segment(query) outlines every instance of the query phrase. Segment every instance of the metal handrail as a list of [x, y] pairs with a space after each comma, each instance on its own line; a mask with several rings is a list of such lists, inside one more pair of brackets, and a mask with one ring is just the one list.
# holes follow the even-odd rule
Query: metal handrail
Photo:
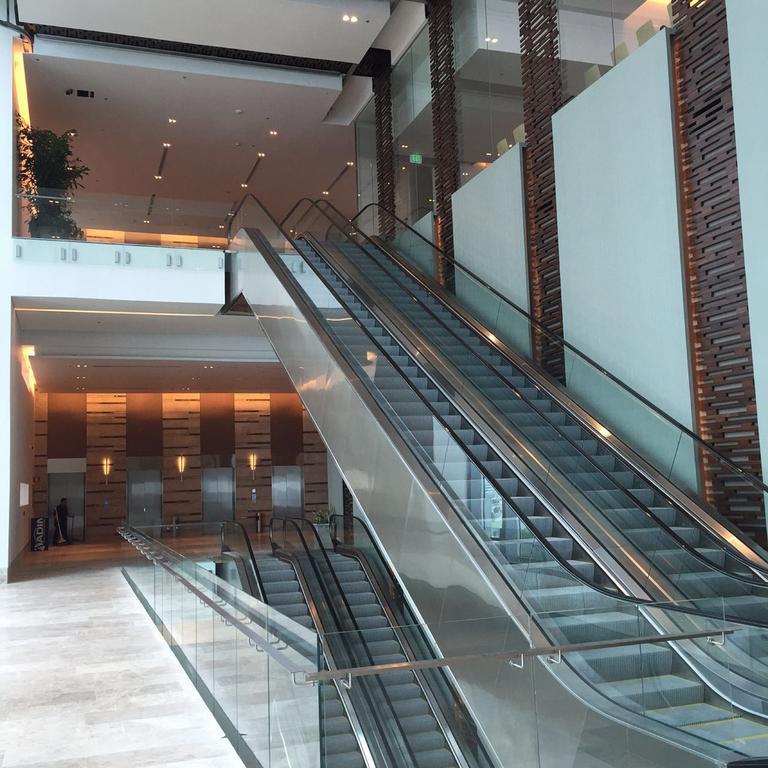
[[[662, 520], [659, 516], [622, 486], [594, 461], [590, 460], [591, 464], [633, 502], [636, 506], [685, 551], [708, 568], [718, 571], [751, 586], [765, 586], [765, 580], [758, 582], [745, 576], [731, 572], [706, 558]], [[768, 572], [748, 560], [715, 537], [710, 535], [716, 545], [730, 556], [739, 561], [749, 570], [762, 572], [768, 577]], [[340, 211], [327, 201], [321, 200], [312, 204], [354, 245], [369, 256], [361, 245], [350, 238], [332, 218], [321, 210], [320, 205], [324, 204], [344, 221], [349, 222]], [[507, 381], [508, 386], [540, 416], [544, 418], [541, 412], [527, 397], [521, 394], [516, 386]], [[583, 456], [590, 459], [559, 426], [552, 424], [551, 426]], [[469, 350], [498, 377], [506, 380], [506, 378], [493, 369], [488, 362], [479, 357], [474, 350]], [[402, 284], [398, 278], [390, 276], [407, 294], [411, 291]], [[373, 248], [380, 248], [364, 233], [360, 233]], [[430, 308], [424, 304], [424, 309], [439, 322], [441, 322]], [[671, 499], [672, 504], [677, 506]]]
[[[171, 563], [183, 559], [158, 542], [153, 542], [130, 526], [120, 526], [117, 530], [118, 534], [140, 551], [142, 555], [168, 572], [190, 592], [196, 596], [202, 603], [209, 607], [223, 619], [244, 634], [256, 647], [267, 653], [291, 674], [294, 675], [303, 672], [293, 664], [266, 638], [257, 633], [247, 624], [226, 608], [228, 603], [220, 603], [213, 600], [172, 567]], [[171, 561], [167, 559], [171, 552]], [[157, 549], [168, 550], [158, 552]]]
[[385, 664], [342, 669], [334, 671], [322, 671], [306, 673], [299, 681], [307, 684], [337, 679], [347, 679], [381, 674], [398, 671], [415, 671], [451, 667], [473, 662], [500, 661], [508, 662], [512, 667], [524, 669], [524, 659], [531, 658], [545, 657], [552, 663], [558, 663], [564, 654], [581, 653], [597, 650], [699, 639], [704, 639], [713, 644], [722, 645], [726, 637], [742, 630], [737, 627], [728, 627], [717, 630], [707, 630], [685, 633], [672, 633], [579, 644], [537, 647], [515, 651], [505, 651], [444, 657], [410, 662], [396, 662]]
[[[506, 297], [471, 270], [453, 257], [445, 253], [442, 249], [386, 208], [377, 203], [369, 203], [348, 220], [352, 225], [368, 208], [377, 207], [435, 250], [455, 268], [459, 269], [488, 290], [501, 301], [510, 306], [550, 339], [568, 349], [616, 384], [653, 411], [664, 420], [668, 422], [692, 439], [705, 450], [714, 455], [736, 473], [743, 477], [762, 492], [768, 493], [768, 485], [764, 484], [759, 478], [740, 467], [697, 434], [677, 420], [616, 376], [561, 336], [553, 332], [510, 299]], [[325, 203], [337, 210], [329, 201], [320, 198], [317, 203]]]

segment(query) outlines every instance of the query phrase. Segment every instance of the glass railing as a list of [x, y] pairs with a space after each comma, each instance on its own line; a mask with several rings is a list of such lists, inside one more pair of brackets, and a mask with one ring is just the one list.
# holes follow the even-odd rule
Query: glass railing
[[100, 194], [83, 190], [72, 193], [60, 190], [38, 190], [35, 194], [17, 193], [18, 208], [15, 236], [19, 238], [107, 243], [116, 245], [149, 246], [172, 248], [225, 250], [227, 243], [226, 235], [235, 203], [230, 202], [204, 201], [167, 198], [159, 194], [140, 196]]
[[[736, 508], [763, 510], [768, 489], [759, 478], [746, 471], [580, 351], [536, 322], [523, 310], [501, 295], [487, 282], [459, 263], [446, 257], [437, 247], [403, 222], [380, 209], [379, 216], [393, 218], [397, 232], [391, 243], [405, 266], [415, 267], [414, 275], [433, 279], [425, 285], [480, 322], [485, 329], [488, 342], [510, 350], [526, 361], [538, 365], [537, 350], [543, 345], [557, 349], [563, 358], [565, 375], [560, 382], [546, 376], [546, 388], [560, 393], [586, 410], [585, 423], [598, 440], [619, 449], [627, 445], [662, 478], [673, 483], [676, 489], [665, 488], [666, 492], [680, 491], [715, 517], [719, 533], [740, 553], [750, 558], [753, 545], [742, 541], [743, 536], [720, 514]], [[297, 210], [288, 224], [296, 230], [320, 231], [319, 214], [306, 205]], [[348, 229], [348, 236], [363, 244], [376, 233], [359, 230], [356, 223]], [[451, 276], [455, 288], [449, 296], [431, 281], [441, 281], [446, 273]], [[765, 540], [765, 527], [748, 531], [760, 541]], [[344, 218], [325, 201], [319, 201], [339, 221]], [[759, 557], [768, 558], [768, 554], [758, 548]], [[327, 222], [322, 229], [328, 232]]]
[[123, 569], [124, 574], [246, 765], [321, 767], [320, 752], [319, 688], [295, 684], [296, 677], [319, 671], [317, 638], [315, 634], [215, 576], [210, 570], [134, 529], [124, 529], [123, 533], [148, 559], [135, 561]]

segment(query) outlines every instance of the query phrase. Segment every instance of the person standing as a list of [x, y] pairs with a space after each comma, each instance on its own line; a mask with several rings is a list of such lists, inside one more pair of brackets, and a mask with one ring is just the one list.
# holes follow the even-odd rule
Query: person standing
[[67, 498], [61, 498], [60, 503], [56, 506], [56, 510], [57, 531], [58, 535], [57, 544], [69, 544], [70, 542], [68, 538], [68, 513]]

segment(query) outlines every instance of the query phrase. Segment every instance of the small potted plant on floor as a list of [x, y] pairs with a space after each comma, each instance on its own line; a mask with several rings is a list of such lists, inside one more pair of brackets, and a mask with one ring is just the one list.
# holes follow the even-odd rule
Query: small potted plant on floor
[[26, 207], [30, 216], [28, 223], [30, 237], [64, 239], [83, 239], [83, 232], [74, 219], [72, 213], [72, 193], [82, 186], [81, 181], [90, 171], [73, 153], [72, 142], [75, 132], [70, 130], [58, 135], [50, 130], [32, 127], [19, 121], [17, 133], [18, 157], [18, 169], [17, 178], [21, 192], [26, 196]]
[[335, 511], [333, 507], [321, 507], [315, 512], [314, 519], [314, 524], [319, 534], [323, 544], [330, 544], [331, 542], [329, 529], [331, 520], [335, 515]]

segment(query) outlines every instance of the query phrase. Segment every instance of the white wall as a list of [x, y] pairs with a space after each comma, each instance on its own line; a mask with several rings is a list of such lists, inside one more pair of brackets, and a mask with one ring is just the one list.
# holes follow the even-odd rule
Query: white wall
[[768, 300], [768, 216], [768, 183], [765, 176], [768, 165], [768, 146], [764, 129], [768, 123], [768, 97], [766, 93], [765, 74], [768, 69], [768, 50], [765, 44], [765, 30], [768, 26], [768, 4], [763, 0], [731, 0], [726, 4], [727, 11], [738, 168], [745, 264], [756, 391], [758, 421], [761, 443], [763, 475], [768, 471]]
[[[561, 278], [565, 338], [687, 427], [692, 427], [692, 401], [677, 190], [669, 37], [662, 32], [563, 108], [553, 118]], [[661, 469], [671, 465], [678, 447], [676, 431], [663, 428], [650, 414], [627, 407], [604, 380], [579, 365], [568, 373], [568, 382], [597, 416], [602, 415], [619, 435], [629, 430], [637, 447], [654, 456]], [[684, 473], [693, 472], [690, 457], [677, 454], [677, 466]]]
[[[530, 308], [527, 258], [522, 147], [518, 143], [453, 194], [452, 201], [455, 259], [527, 313]], [[463, 303], [473, 309], [478, 317], [501, 338], [523, 354], [530, 355], [530, 341], [527, 322], [523, 316], [507, 309], [499, 311], [500, 302], [458, 272], [456, 276], [456, 292]]]
[[[7, 272], [5, 262], [0, 269], [0, 584], [6, 579], [9, 560], [9, 502], [11, 492], [10, 481], [11, 440], [10, 399], [11, 364], [13, 351], [11, 342], [12, 324], [12, 313], [6, 276]], [[11, 29], [0, 27], [0, 253], [5, 253], [5, 260], [11, 257], [12, 205], [15, 182], [14, 165], [14, 109], [12, 67], [12, 48], [14, 35]]]

